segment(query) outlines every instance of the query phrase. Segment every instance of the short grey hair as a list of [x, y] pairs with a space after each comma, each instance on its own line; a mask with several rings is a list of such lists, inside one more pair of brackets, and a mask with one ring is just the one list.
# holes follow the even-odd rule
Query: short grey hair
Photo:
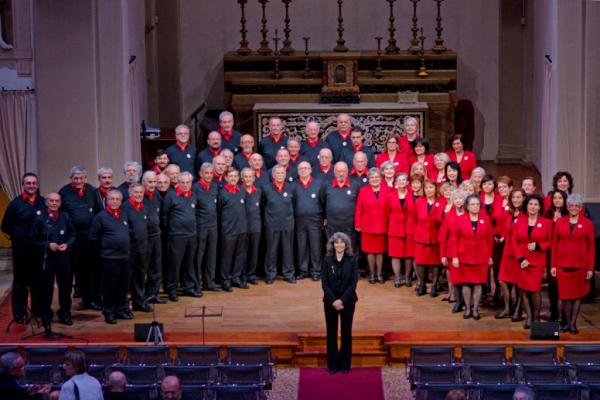
[[227, 111], [224, 111], [220, 113], [218, 118], [220, 122], [223, 118], [228, 117], [234, 118], [233, 114], [231, 112]]
[[328, 240], [326, 245], [326, 249], [327, 255], [334, 255], [335, 253], [334, 243], [340, 240], [344, 242], [345, 246], [345, 256], [352, 256], [353, 254], [352, 246], [350, 237], [346, 233], [340, 232], [334, 232]]
[[133, 194], [133, 190], [137, 189], [135, 188], [140, 188], [144, 189], [144, 186], [142, 184], [138, 183], [134, 183], [130, 185], [128, 189], [128, 192], [130, 196]]
[[534, 400], [534, 393], [532, 389], [526, 386], [517, 386], [515, 389], [513, 396], [513, 399], [515, 399], [517, 393], [522, 393], [526, 395], [527, 400]]
[[473, 169], [471, 173], [471, 176], [476, 173], [480, 173], [483, 176], [487, 175], [486, 174], [486, 172], [484, 168], [480, 167], [477, 167]]
[[123, 195], [122, 192], [116, 189], [112, 189], [114, 190], [110, 190], [107, 194], [107, 197], [109, 197], [113, 194], [115, 193], [118, 194], [121, 199], [123, 199]]
[[417, 126], [417, 128], [419, 128], [418, 124], [418, 120], [414, 117], [411, 116], [407, 117], [406, 117], [403, 122], [403, 126], [407, 126], [405, 125], [409, 122], [414, 122]]
[[283, 169], [285, 172], [285, 167], [281, 165], [277, 164], [274, 166], [273, 167], [271, 171], [271, 174], [274, 178], [276, 170], [279, 169]]
[[333, 156], [333, 154], [330, 148], [322, 148], [319, 152], [319, 156], [320, 156], [324, 153], [328, 153], [332, 158]]
[[372, 175], [376, 175], [380, 177], [381, 177], [381, 172], [378, 168], [374, 167], [373, 167], [369, 169], [367, 175], [369, 179]]
[[200, 172], [204, 172], [206, 169], [210, 168], [214, 168], [213, 164], [210, 162], [203, 162], [200, 168]]
[[334, 173], [337, 169], [342, 168], [346, 168], [347, 171], [349, 169], [348, 164], [345, 162], [343, 161], [339, 161], [335, 163], [334, 168]]
[[580, 206], [584, 204], [584, 201], [582, 195], [578, 193], [573, 193], [567, 197], [567, 205], [572, 204], [576, 205], [580, 205]]
[[467, 196], [468, 196], [466, 192], [462, 189], [455, 189], [452, 193], [450, 199], [453, 204], [455, 200], [460, 197], [464, 200], [466, 200]]
[[187, 177], [188, 178], [192, 180], [193, 180], [193, 177], [191, 173], [186, 171], [182, 172], [178, 175], [178, 182], [181, 182], [183, 178]]
[[144, 182], [148, 179], [152, 178], [156, 178], [159, 176], [153, 171], [149, 171], [151, 170], [144, 172], [143, 176], [142, 177], [142, 182]]
[[441, 152], [440, 153], [436, 153], [434, 156], [434, 163], [436, 159], [444, 161], [446, 164], [450, 162], [451, 160], [447, 153]]
[[220, 154], [222, 156], [226, 154], [231, 154], [231, 156], [234, 156], [234, 153], [229, 149], [225, 148], [224, 150], [223, 148]]
[[175, 128], [175, 132], [176, 134], [182, 131], [188, 131], [186, 132], [190, 133], [190, 129], [187, 125], [183, 124], [180, 124]]
[[76, 175], [83, 175], [87, 177], [88, 174], [86, 169], [85, 167], [80, 165], [76, 165], [71, 168], [70, 171], [69, 177], [72, 178]]
[[177, 168], [181, 173], [181, 169], [179, 165], [177, 164], [170, 164], [165, 168], [165, 172], [168, 171], [172, 170], [173, 168]]
[[11, 369], [16, 368], [17, 364], [17, 360], [23, 357], [17, 352], [8, 352], [0, 356], [0, 372], [2, 373], [6, 373]]
[[295, 137], [289, 137], [288, 139], [287, 146], [288, 144], [288, 147], [291, 142], [295, 142], [296, 144], [300, 145], [300, 140]]
[[395, 170], [395, 164], [391, 161], [386, 161], [382, 163], [380, 169], [382, 171], [386, 168], [390, 166], [394, 168]]
[[142, 168], [140, 164], [136, 161], [126, 161], [123, 166], [123, 172], [126, 173], [128, 168], [131, 166], [135, 167], [138, 172], [138, 174], [141, 172]]
[[246, 167], [242, 169], [240, 173], [242, 176], [245, 173], [249, 172], [253, 174], [254, 175], [255, 175], [255, 171], [252, 168]]
[[97, 171], [97, 176], [100, 177], [100, 175], [107, 174], [114, 175], [113, 169], [109, 167], [100, 167]]

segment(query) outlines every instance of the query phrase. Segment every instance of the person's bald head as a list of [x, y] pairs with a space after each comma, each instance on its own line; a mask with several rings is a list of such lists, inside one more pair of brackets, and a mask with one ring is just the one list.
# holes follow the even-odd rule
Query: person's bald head
[[110, 393], [120, 392], [124, 392], [127, 384], [127, 380], [125, 375], [120, 371], [113, 371], [109, 376], [107, 382], [108, 388]]
[[208, 134], [207, 139], [207, 145], [213, 149], [219, 149], [221, 146], [221, 134], [217, 131], [212, 131]]
[[161, 388], [162, 398], [165, 400], [181, 400], [181, 385], [179, 380], [176, 376], [170, 375], [172, 376], [167, 376], [162, 380], [161, 384]]
[[58, 193], [54, 192], [47, 194], [45, 198], [45, 203], [46, 205], [50, 211], [56, 211], [60, 208], [61, 204], [61, 197]]

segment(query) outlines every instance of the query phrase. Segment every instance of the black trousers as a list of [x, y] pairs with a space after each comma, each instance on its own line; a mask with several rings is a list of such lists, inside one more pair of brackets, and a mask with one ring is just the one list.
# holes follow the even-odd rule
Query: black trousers
[[222, 248], [220, 273], [222, 285], [230, 285], [232, 280], [239, 283], [242, 279], [242, 271], [245, 263], [246, 253], [246, 234], [230, 235], [221, 235], [221, 242]]
[[[324, 309], [326, 322], [327, 336], [327, 360], [329, 369], [340, 370], [349, 370], [351, 366], [352, 346], [352, 325], [355, 308], [355, 304], [344, 305], [344, 309], [340, 311], [336, 311], [330, 304], [324, 304]], [[340, 322], [341, 338], [341, 345], [339, 349], [337, 344], [338, 322], [338, 318]]]
[[130, 259], [115, 259], [101, 258], [102, 273], [101, 288], [103, 303], [103, 312], [107, 315], [113, 315], [117, 312], [121, 311], [128, 310], [127, 292], [129, 287], [130, 265]]
[[321, 245], [321, 225], [296, 224], [296, 231], [297, 255], [297, 265], [301, 274], [308, 274], [310, 268], [310, 273], [314, 276], [320, 275], [321, 263], [321, 256], [322, 252]]
[[353, 226], [337, 226], [329, 224], [327, 226], [327, 237], [330, 238], [334, 233], [339, 232], [345, 233], [349, 236], [352, 245], [352, 249], [355, 254], [359, 254], [358, 241], [358, 235], [356, 231]]
[[266, 279], [271, 280], [275, 279], [277, 272], [277, 263], [280, 244], [282, 249], [281, 257], [282, 263], [282, 272], [285, 279], [289, 279], [294, 278], [293, 251], [293, 247], [292, 243], [294, 230], [272, 230], [271, 228], [267, 227], [265, 231], [266, 248], [265, 267]]
[[156, 236], [148, 237], [148, 245], [146, 251], [146, 255], [148, 263], [147, 277], [145, 291], [145, 297], [147, 298], [158, 294], [162, 280], [162, 240], [160, 235]]
[[246, 250], [246, 266], [243, 274], [246, 280], [255, 280], [258, 262], [259, 252], [259, 248], [261, 240], [262, 232], [247, 233]]
[[168, 258], [169, 262], [167, 274], [167, 281], [166, 290], [169, 295], [176, 295], [178, 283], [181, 283], [180, 287], [182, 291], [190, 291], [200, 287], [195, 273], [194, 262], [196, 254], [197, 242], [197, 236], [191, 237], [170, 237], [168, 240]]
[[145, 303], [146, 282], [148, 271], [147, 246], [140, 249], [132, 249], [131, 258], [131, 278], [127, 281], [131, 283], [131, 294], [132, 304], [141, 305]]
[[52, 305], [55, 279], [58, 287], [59, 305], [58, 315], [62, 317], [70, 315], [72, 302], [71, 297], [73, 277], [73, 273], [70, 262], [70, 254], [67, 252], [53, 252], [48, 250], [47, 257], [44, 264], [43, 254], [38, 257], [39, 262], [37, 264], [35, 274], [35, 282], [32, 288], [32, 306], [35, 314], [41, 317], [43, 326], [49, 326], [53, 317]]
[[13, 275], [11, 300], [13, 316], [17, 319], [26, 315], [28, 302], [29, 291], [32, 284], [32, 278], [34, 277], [35, 261], [32, 255], [33, 246], [31, 246], [28, 240], [13, 238], [12, 243]]
[[212, 228], [204, 229], [199, 229], [197, 250], [196, 255], [196, 268], [198, 279], [197, 277], [198, 283], [203, 277], [203, 283], [205, 288], [211, 287], [215, 285], [215, 277], [217, 261], [218, 230], [216, 226]]
[[71, 249], [71, 263], [75, 278], [76, 283], [79, 287], [83, 304], [88, 305], [92, 302], [99, 302], [101, 267], [98, 262], [96, 255], [93, 249], [93, 245], [86, 239], [77, 238], [76, 242]]

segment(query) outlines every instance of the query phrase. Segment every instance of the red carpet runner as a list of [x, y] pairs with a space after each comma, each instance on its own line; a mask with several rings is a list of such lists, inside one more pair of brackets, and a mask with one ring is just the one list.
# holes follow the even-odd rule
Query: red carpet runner
[[349, 374], [338, 373], [331, 376], [325, 368], [301, 368], [300, 375], [298, 393], [298, 400], [335, 400], [339, 399], [348, 400], [384, 400], [384, 394], [381, 370], [380, 368], [352, 368]]

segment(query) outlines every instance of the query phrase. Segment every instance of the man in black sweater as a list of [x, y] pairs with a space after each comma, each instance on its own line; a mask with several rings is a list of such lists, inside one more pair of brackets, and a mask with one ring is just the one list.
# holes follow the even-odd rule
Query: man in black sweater
[[131, 244], [130, 239], [129, 223], [121, 208], [122, 200], [122, 193], [116, 189], [108, 193], [106, 208], [95, 216], [89, 233], [91, 241], [99, 251], [102, 270], [101, 284], [103, 305], [103, 313], [107, 324], [116, 324], [116, 318], [127, 319], [132, 319], [133, 315], [129, 309], [127, 295], [130, 273]]
[[148, 217], [148, 225], [147, 250], [146, 255], [148, 262], [148, 268], [145, 292], [145, 299], [150, 298], [149, 303], [165, 304], [166, 300], [160, 299], [158, 295], [162, 281], [162, 254], [163, 250], [161, 234], [160, 219], [160, 215], [162, 204], [161, 198], [157, 189], [157, 174], [152, 171], [146, 171], [142, 177], [142, 183], [144, 187], [144, 201]]
[[295, 201], [294, 205], [295, 219], [295, 226], [297, 250], [297, 265], [299, 269], [299, 273], [296, 279], [303, 279], [309, 276], [309, 271], [314, 281], [320, 280], [321, 255], [321, 235], [323, 224], [323, 216], [320, 195], [322, 181], [312, 178], [311, 174], [312, 170], [309, 161], [304, 161], [299, 164], [298, 168], [299, 178], [295, 186]]
[[132, 307], [134, 311], [150, 312], [153, 309], [146, 303], [146, 282], [148, 270], [148, 260], [147, 256], [148, 248], [148, 207], [145, 206], [144, 199], [144, 185], [137, 183], [133, 183], [129, 188], [129, 198], [122, 204], [122, 210], [128, 222], [130, 233], [131, 248], [130, 255], [130, 268], [131, 274], [130, 279]]
[[315, 121], [312, 121], [306, 124], [305, 132], [306, 138], [301, 144], [301, 148], [300, 153], [311, 163], [311, 167], [314, 169], [318, 168], [321, 150], [329, 147], [327, 143], [319, 138], [319, 133], [320, 127], [319, 123]]
[[257, 284], [256, 273], [258, 263], [259, 249], [262, 231], [262, 220], [261, 205], [262, 189], [258, 188], [254, 185], [255, 179], [254, 171], [250, 168], [244, 168], [241, 173], [242, 177], [243, 189], [246, 193], [246, 201], [245, 199], [247, 227], [246, 267], [243, 273], [246, 282], [252, 284]]
[[113, 178], [114, 174], [112, 169], [107, 167], [102, 167], [97, 170], [97, 177], [99, 185], [97, 189], [98, 198], [103, 207], [107, 206], [106, 205], [106, 197], [109, 191], [115, 189], [113, 185]]
[[288, 175], [294, 177], [294, 180], [297, 180], [298, 176], [298, 166], [302, 161], [306, 161], [306, 158], [300, 154], [300, 141], [294, 137], [290, 137], [288, 141], [287, 149], [289, 154], [289, 166]]
[[213, 179], [213, 175], [214, 169], [212, 163], [204, 163], [200, 168], [200, 179], [191, 187], [197, 199], [196, 208], [196, 218], [198, 243], [196, 257], [196, 272], [199, 283], [202, 279], [204, 288], [211, 291], [222, 291], [215, 283], [216, 264], [217, 260], [218, 232], [218, 218], [217, 205], [219, 189], [217, 184]]
[[70, 259], [70, 251], [75, 241], [75, 233], [74, 228], [67, 214], [59, 211], [61, 200], [59, 193], [51, 193], [46, 196], [46, 203], [47, 209], [35, 219], [31, 233], [32, 240], [36, 250], [36, 261], [35, 284], [32, 290], [38, 294], [33, 297], [39, 299], [33, 305], [37, 315], [41, 316], [42, 321], [47, 337], [52, 337], [51, 324], [53, 313], [51, 309], [55, 279], [58, 287], [59, 297], [59, 309], [57, 315], [60, 323], [66, 325], [72, 325], [71, 310], [71, 294], [73, 278]]
[[199, 173], [199, 170], [202, 164], [207, 163], [212, 163], [213, 159], [217, 156], [221, 154], [222, 149], [221, 144], [221, 134], [216, 131], [211, 131], [207, 137], [207, 147], [197, 153], [196, 163], [197, 173]]
[[347, 148], [351, 146], [350, 136], [350, 132], [352, 125], [350, 116], [344, 113], [337, 116], [337, 130], [329, 133], [326, 138], [326, 141], [329, 147], [332, 151], [333, 155], [335, 161], [340, 161], [343, 149]]
[[163, 202], [163, 213], [161, 217], [162, 223], [166, 228], [167, 240], [168, 264], [166, 288], [170, 301], [178, 301], [177, 289], [181, 279], [181, 289], [183, 295], [194, 297], [201, 297], [202, 293], [196, 275], [194, 266], [197, 244], [197, 233], [196, 212], [197, 198], [191, 189], [193, 178], [191, 173], [183, 172], [179, 175], [177, 189], [168, 193]]
[[353, 167], [350, 173], [350, 179], [352, 183], [359, 186], [359, 188], [368, 185], [368, 167], [367, 169], [368, 159], [366, 154], [360, 151], [355, 154], [353, 160]]
[[345, 162], [337, 162], [334, 167], [334, 178], [333, 182], [323, 184], [321, 192], [321, 199], [323, 206], [326, 229], [328, 238], [336, 232], [341, 232], [345, 233], [351, 238], [352, 244], [352, 248], [356, 248], [357, 233], [354, 228], [354, 218], [356, 202], [360, 186], [356, 183], [352, 183], [348, 176], [348, 167]]
[[61, 188], [59, 192], [62, 201], [60, 211], [68, 214], [75, 228], [76, 238], [75, 242], [71, 249], [72, 265], [75, 276], [75, 285], [81, 296], [83, 309], [90, 308], [96, 310], [101, 310], [100, 304], [100, 270], [91, 245], [89, 241], [89, 233], [93, 218], [103, 207], [95, 190], [87, 181], [88, 176], [85, 168], [81, 166], [73, 166], [70, 171], [71, 182]]
[[142, 170], [142, 166], [138, 162], [134, 161], [128, 161], [124, 163], [123, 172], [125, 177], [125, 181], [118, 186], [118, 190], [122, 193], [123, 197], [123, 201], [127, 200], [129, 196], [129, 189], [133, 183], [138, 183], [141, 177]]
[[317, 167], [313, 167], [313, 177], [317, 178], [324, 182], [330, 183], [333, 179], [333, 154], [329, 148], [322, 148], [319, 154], [319, 163]]
[[353, 165], [354, 156], [359, 152], [363, 152], [367, 158], [367, 164], [366, 168], [368, 169], [375, 166], [375, 157], [373, 151], [370, 146], [364, 145], [364, 131], [358, 127], [354, 127], [351, 131], [350, 138], [351, 142], [351, 146], [346, 147], [342, 150], [341, 159], [340, 161], [344, 161], [349, 165]]
[[49, 394], [51, 388], [50, 384], [40, 385], [35, 384], [28, 387], [23, 387], [18, 383], [26, 378], [25, 361], [19, 353], [15, 352], [8, 352], [0, 355], [0, 398], [8, 400], [42, 400]]
[[10, 237], [12, 244], [13, 276], [12, 289], [12, 311], [15, 322], [20, 323], [26, 323], [28, 297], [35, 264], [31, 254], [32, 247], [30, 239], [30, 230], [36, 215], [41, 215], [45, 207], [44, 199], [38, 195], [39, 183], [37, 175], [30, 173], [25, 173], [22, 179], [22, 192], [11, 201], [7, 208], [1, 225], [2, 231]]
[[247, 289], [249, 285], [242, 278], [242, 271], [245, 263], [246, 249], [246, 240], [247, 226], [245, 200], [246, 200], [246, 194], [245, 190], [240, 190], [239, 184], [239, 172], [233, 168], [228, 170], [226, 177], [227, 183], [219, 193], [218, 202], [220, 221], [221, 259], [221, 267], [220, 271], [223, 290], [230, 292], [232, 284], [237, 287]]
[[283, 124], [281, 119], [277, 117], [272, 117], [269, 121], [269, 131], [270, 135], [261, 139], [259, 143], [259, 151], [262, 155], [267, 169], [271, 168], [276, 164], [275, 157], [278, 150], [283, 149], [287, 147], [287, 137], [282, 133]]
[[282, 248], [281, 258], [283, 275], [287, 282], [292, 284], [296, 282], [294, 274], [293, 255], [294, 213], [293, 207], [294, 197], [294, 190], [293, 186], [285, 182], [285, 168], [277, 164], [272, 170], [273, 182], [264, 186], [262, 199], [264, 211], [264, 215], [266, 250], [265, 264], [266, 280], [266, 284], [272, 284], [277, 274], [277, 263], [280, 244]]
[[168, 147], [166, 151], [171, 163], [179, 166], [182, 173], [183, 171], [195, 174], [195, 164], [197, 151], [195, 146], [190, 143], [190, 130], [188, 126], [181, 124], [175, 128], [176, 143]]
[[255, 153], [254, 148], [255, 142], [253, 136], [249, 134], [244, 134], [240, 140], [240, 144], [241, 150], [235, 155], [234, 160], [234, 165], [236, 169], [241, 170], [245, 168], [250, 167], [249, 161], [251, 156]]
[[241, 133], [233, 129], [234, 125], [234, 117], [232, 113], [228, 111], [222, 111], [219, 116], [219, 122], [220, 128], [219, 132], [222, 138], [222, 148], [231, 150], [235, 154], [239, 153], [240, 147]]
[[254, 184], [257, 188], [261, 188], [265, 185], [270, 183], [270, 178], [265, 168], [263, 158], [260, 154], [256, 153], [251, 156], [249, 160], [250, 168], [254, 171], [255, 175], [255, 180]]

